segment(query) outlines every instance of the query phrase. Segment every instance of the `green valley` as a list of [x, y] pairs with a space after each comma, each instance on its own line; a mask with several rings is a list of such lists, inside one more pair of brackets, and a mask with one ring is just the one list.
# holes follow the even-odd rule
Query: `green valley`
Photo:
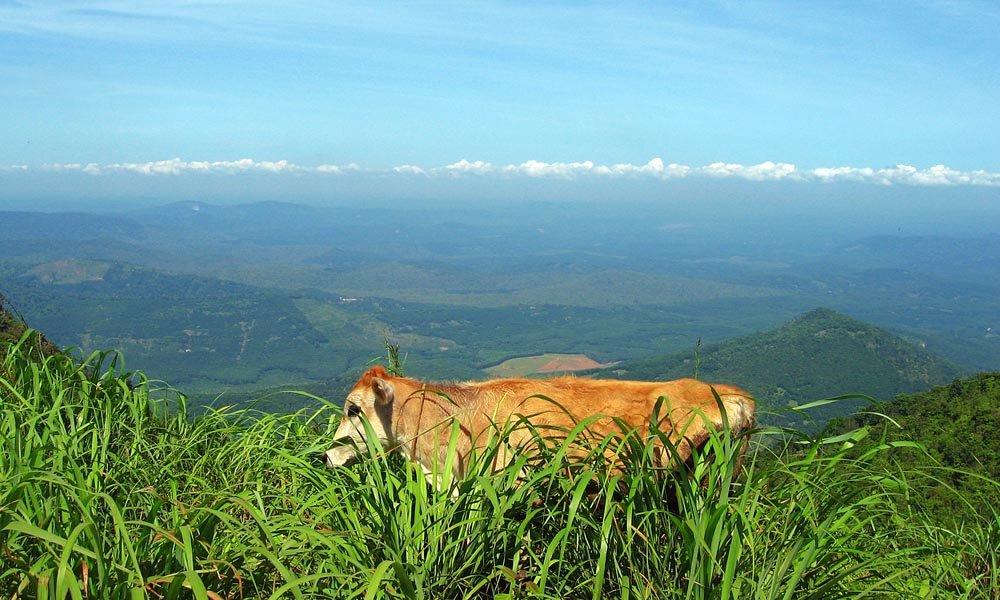
[[[133, 368], [150, 371], [204, 400], [222, 394], [233, 402], [273, 389], [331, 389], [339, 397], [343, 385], [381, 352], [385, 338], [401, 345], [411, 371], [429, 379], [464, 379], [488, 377], [488, 368], [513, 358], [548, 353], [586, 356], [601, 364], [643, 364], [636, 373], [659, 376], [692, 375], [691, 353], [699, 339], [708, 347], [776, 328], [821, 305], [893, 332], [970, 372], [1000, 365], [1000, 279], [985, 276], [1000, 259], [997, 236], [892, 236], [829, 226], [827, 220], [805, 225], [780, 214], [727, 216], [732, 225], [771, 235], [717, 236], [720, 214], [677, 202], [635, 204], [630, 211], [597, 203], [574, 205], [573, 212], [558, 203], [531, 202], [471, 207], [440, 204], [363, 207], [355, 205], [308, 206], [274, 201], [232, 205], [183, 202], [107, 214], [0, 212], [0, 289], [26, 318], [59, 344], [85, 353], [110, 348], [122, 349]], [[882, 387], [868, 384], [880, 376], [858, 375], [855, 386], [836, 375], [819, 375], [838, 361], [803, 346], [800, 356], [778, 353], [769, 361], [705, 357], [702, 374], [747, 382], [773, 409], [810, 401], [825, 393], [863, 392], [886, 398], [959, 372], [954, 369], [885, 379]], [[864, 355], [848, 344], [842, 348], [860, 360]], [[891, 343], [874, 353], [897, 351]]]

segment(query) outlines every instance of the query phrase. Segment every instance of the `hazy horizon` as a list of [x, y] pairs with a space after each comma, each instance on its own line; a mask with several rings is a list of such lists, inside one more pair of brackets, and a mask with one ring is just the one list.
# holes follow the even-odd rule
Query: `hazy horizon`
[[336, 193], [320, 189], [307, 193], [289, 194], [274, 182], [253, 186], [249, 191], [227, 190], [215, 185], [210, 193], [177, 187], [168, 195], [151, 194], [138, 189], [131, 195], [119, 187], [114, 194], [89, 193], [81, 188], [58, 195], [39, 196], [10, 194], [0, 197], [0, 211], [80, 212], [122, 214], [179, 202], [200, 202], [221, 206], [270, 202], [283, 202], [321, 208], [361, 207], [386, 210], [423, 210], [490, 211], [550, 204], [583, 214], [605, 211], [638, 211], [648, 214], [650, 219], [667, 223], [690, 220], [739, 226], [762, 222], [771, 230], [792, 232], [796, 230], [829, 228], [832, 235], [862, 237], [871, 234], [973, 236], [1000, 232], [1000, 188], [871, 186], [864, 184], [807, 184], [799, 182], [672, 182], [666, 186], [633, 181], [596, 185], [592, 182], [549, 180], [537, 182], [529, 193], [508, 181], [505, 186], [480, 181], [452, 182], [448, 189], [418, 188], [383, 190], [363, 185]]

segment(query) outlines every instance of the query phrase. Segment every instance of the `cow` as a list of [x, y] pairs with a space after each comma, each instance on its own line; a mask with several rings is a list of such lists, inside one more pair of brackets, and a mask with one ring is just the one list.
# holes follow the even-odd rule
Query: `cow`
[[[450, 477], [463, 478], [473, 453], [483, 451], [491, 437], [504, 439], [492, 457], [492, 471], [502, 470], [521, 452], [537, 452], [536, 436], [563, 438], [579, 423], [590, 440], [633, 431], [648, 437], [651, 419], [655, 415], [659, 431], [668, 435], [670, 450], [656, 449], [663, 467], [689, 460], [694, 448], [708, 440], [710, 427], [720, 430], [727, 425], [736, 436], [755, 426], [754, 402], [747, 392], [731, 385], [712, 385], [693, 379], [658, 382], [591, 379], [567, 376], [544, 379], [511, 378], [459, 383], [426, 383], [410, 378], [391, 375], [378, 365], [366, 371], [345, 399], [343, 417], [336, 432], [334, 445], [324, 454], [327, 467], [338, 467], [353, 461], [365, 444], [364, 416], [385, 452], [398, 451], [407, 459], [419, 464], [431, 484], [440, 486], [444, 479], [444, 465], [451, 465]], [[614, 459], [614, 449], [604, 448], [605, 455]]]

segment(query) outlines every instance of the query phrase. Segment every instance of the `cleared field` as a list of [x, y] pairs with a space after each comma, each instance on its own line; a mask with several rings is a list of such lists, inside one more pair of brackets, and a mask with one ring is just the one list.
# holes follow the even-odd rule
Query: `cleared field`
[[109, 263], [96, 261], [69, 259], [65, 259], [38, 265], [27, 272], [37, 278], [40, 282], [52, 284], [75, 284], [83, 282], [103, 280], [109, 268]]
[[547, 354], [513, 358], [491, 367], [486, 368], [485, 371], [494, 377], [514, 377], [561, 372], [568, 372], [599, 368], [607, 366], [581, 354]]

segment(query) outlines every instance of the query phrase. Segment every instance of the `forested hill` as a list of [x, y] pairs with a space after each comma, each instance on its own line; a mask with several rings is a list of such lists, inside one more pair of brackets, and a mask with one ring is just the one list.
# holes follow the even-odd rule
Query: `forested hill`
[[[936, 515], [961, 518], [974, 509], [988, 517], [1000, 503], [1000, 496], [994, 483], [1000, 478], [1000, 372], [981, 374], [916, 394], [901, 396], [878, 406], [873, 412], [888, 416], [891, 422], [876, 414], [864, 414], [836, 420], [828, 428], [828, 433], [832, 435], [867, 426], [872, 429], [872, 435], [856, 447], [860, 453], [884, 441], [911, 440], [923, 445], [940, 466], [958, 470], [940, 470], [921, 487], [924, 506]], [[929, 467], [925, 453], [906, 449], [891, 456], [905, 467]], [[946, 485], [962, 490], [961, 498], [949, 493]], [[887, 455], [879, 455], [879, 460], [888, 460]]]
[[879, 399], [890, 399], [899, 394], [919, 391], [950, 381], [962, 373], [958, 367], [918, 346], [884, 330], [828, 309], [816, 309], [776, 329], [707, 346], [686, 353], [628, 361], [597, 372], [595, 376], [633, 379], [664, 380], [695, 376], [703, 380], [737, 384], [753, 393], [759, 402], [759, 419], [764, 423], [810, 428], [821, 426], [831, 418], [852, 412], [864, 404], [863, 400], [852, 400], [814, 408], [806, 416], [786, 410], [814, 400], [847, 394], [864, 394]]

